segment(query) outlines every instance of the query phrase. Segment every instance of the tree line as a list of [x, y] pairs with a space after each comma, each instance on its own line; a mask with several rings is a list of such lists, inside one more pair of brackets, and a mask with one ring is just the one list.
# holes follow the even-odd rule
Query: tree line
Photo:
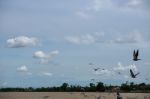
[[69, 83], [64, 83], [60, 86], [56, 87], [57, 86], [51, 87], [47, 87], [35, 88], [31, 87], [25, 88], [18, 88], [20, 87], [14, 88], [0, 88], [0, 92], [113, 92], [113, 89], [117, 88], [117, 90], [119, 90], [121, 92], [150, 92], [150, 84], [141, 83], [139, 84], [135, 84], [132, 82], [128, 83], [130, 82], [127, 82], [120, 85], [122, 86], [107, 85], [101, 82], [99, 82], [95, 84], [94, 83], [90, 83], [88, 86], [72, 85], [67, 84]]

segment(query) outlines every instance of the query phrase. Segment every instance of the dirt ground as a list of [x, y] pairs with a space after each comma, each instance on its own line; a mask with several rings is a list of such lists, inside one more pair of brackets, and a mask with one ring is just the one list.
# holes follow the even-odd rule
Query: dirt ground
[[[0, 99], [117, 99], [116, 93], [107, 93], [91, 92], [0, 92]], [[120, 93], [120, 95], [121, 95], [123, 99], [150, 99], [150, 93]]]

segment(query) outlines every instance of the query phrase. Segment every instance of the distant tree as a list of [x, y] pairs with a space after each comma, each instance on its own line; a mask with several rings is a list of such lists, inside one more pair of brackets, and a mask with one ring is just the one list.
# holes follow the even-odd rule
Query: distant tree
[[93, 92], [96, 91], [96, 87], [95, 84], [91, 83], [90, 82], [89, 86], [90, 84], [89, 91]]
[[130, 82], [130, 90], [136, 90], [135, 87], [134, 82]]
[[63, 83], [61, 87], [60, 86], [61, 90], [62, 91], [67, 91], [67, 87], [69, 86], [68, 83]]
[[102, 82], [98, 82], [97, 86], [96, 87], [96, 91], [104, 92], [105, 90], [104, 84]]
[[145, 86], [147, 84], [143, 83], [140, 83], [139, 86]]
[[139, 90], [145, 90], [146, 88], [146, 84], [144, 83], [140, 83], [138, 87], [139, 87]]
[[135, 84], [132, 82], [127, 82], [120, 85], [122, 86], [106, 85], [106, 83], [104, 87], [104, 84], [102, 82], [98, 82], [97, 85], [96, 85], [92, 83], [89, 84], [89, 86], [83, 86], [85, 87], [78, 85], [70, 85], [70, 87], [68, 83], [64, 83], [60, 86], [56, 87], [55, 86], [51, 87], [47, 87], [35, 88], [30, 87], [26, 88], [18, 88], [20, 87], [14, 88], [0, 88], [0, 92], [34, 92], [32, 91], [37, 92], [59, 92], [63, 91], [78, 92], [91, 92], [100, 91], [98, 92], [108, 91], [112, 92], [113, 89], [118, 89], [125, 92], [132, 92], [130, 91], [139, 92], [150, 92], [150, 84], [141, 83], [139, 84]]
[[125, 91], [126, 92], [130, 92], [131, 90], [130, 85], [127, 84], [129, 83], [126, 83], [121, 85], [121, 90]]
[[26, 91], [32, 91], [30, 92], [34, 91], [34, 88], [30, 87], [26, 89], [28, 90]]

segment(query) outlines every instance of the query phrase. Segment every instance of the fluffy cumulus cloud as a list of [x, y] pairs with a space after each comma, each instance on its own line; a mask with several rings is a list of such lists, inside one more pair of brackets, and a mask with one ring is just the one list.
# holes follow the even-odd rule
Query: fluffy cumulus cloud
[[18, 73], [19, 72], [28, 72], [28, 70], [27, 66], [24, 65], [17, 68]]
[[18, 37], [11, 38], [7, 40], [7, 46], [11, 48], [17, 48], [30, 46], [34, 46], [38, 44], [39, 43], [37, 38], [33, 37], [22, 36], [18, 36]]
[[48, 63], [53, 60], [53, 58], [59, 54], [59, 51], [57, 50], [52, 51], [47, 53], [42, 51], [36, 51], [33, 55], [33, 57], [40, 60], [40, 63], [45, 64], [43, 63]]
[[36, 51], [33, 56], [35, 58], [47, 58], [48, 56], [49, 55], [45, 55], [47, 54], [42, 51]]

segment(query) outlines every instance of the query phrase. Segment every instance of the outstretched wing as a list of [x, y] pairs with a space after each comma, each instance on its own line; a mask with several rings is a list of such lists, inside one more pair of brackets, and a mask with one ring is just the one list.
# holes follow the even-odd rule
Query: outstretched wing
[[132, 77], [135, 76], [132, 70], [130, 68], [130, 73]]
[[137, 58], [139, 54], [139, 51], [138, 49], [135, 55]]
[[97, 71], [101, 68], [94, 68], [94, 71]]
[[134, 75], [136, 76], [141, 73], [139, 72], [136, 74]]
[[133, 58], [135, 59], [136, 56], [135, 49], [133, 53]]

